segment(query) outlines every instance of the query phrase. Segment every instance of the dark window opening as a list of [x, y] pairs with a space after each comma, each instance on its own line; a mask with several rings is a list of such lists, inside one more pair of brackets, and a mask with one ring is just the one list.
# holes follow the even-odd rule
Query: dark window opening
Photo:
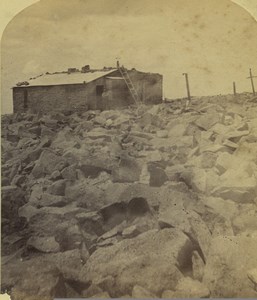
[[102, 95], [104, 91], [104, 85], [97, 85], [96, 88], [96, 95], [98, 96], [102, 96]]
[[28, 91], [26, 90], [24, 90], [24, 109], [28, 109]]

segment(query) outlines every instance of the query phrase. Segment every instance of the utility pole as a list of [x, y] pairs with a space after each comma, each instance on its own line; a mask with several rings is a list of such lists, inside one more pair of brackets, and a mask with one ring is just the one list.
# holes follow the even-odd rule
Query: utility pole
[[233, 88], [234, 96], [238, 95], [237, 94], [236, 89], [236, 84], [237, 83], [233, 82]]
[[257, 76], [253, 76], [252, 73], [251, 67], [249, 70], [250, 76], [251, 77], [247, 77], [247, 79], [251, 79], [251, 82], [253, 94], [255, 96], [256, 95], [255, 90], [253, 78], [256, 78]]
[[186, 84], [188, 99], [188, 100], [186, 101], [185, 110], [187, 110], [191, 101], [190, 88], [189, 86], [188, 73], [182, 73], [184, 74], [181, 74], [185, 76]]
[[188, 74], [186, 73], [181, 74], [185, 76], [186, 84], [188, 99], [190, 102], [191, 100], [191, 98], [189, 85]]
[[120, 67], [120, 62], [119, 61], [120, 57], [116, 57], [116, 66], [118, 70]]

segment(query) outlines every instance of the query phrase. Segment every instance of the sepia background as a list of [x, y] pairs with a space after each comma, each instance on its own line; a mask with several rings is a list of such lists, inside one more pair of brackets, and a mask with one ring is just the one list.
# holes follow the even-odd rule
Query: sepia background
[[[19, 81], [26, 80], [41, 73], [65, 70], [70, 67], [80, 67], [86, 64], [90, 64], [92, 68], [101, 68], [105, 66], [115, 66], [117, 58], [128, 68], [134, 67], [139, 70], [160, 73], [164, 75], [164, 96], [171, 99], [186, 96], [185, 84], [182, 72], [188, 72], [192, 94], [196, 96], [232, 93], [232, 82], [236, 81], [238, 92], [251, 92], [251, 85], [249, 79], [249, 67], [257, 76], [257, 58], [256, 45], [257, 28], [255, 19], [257, 15], [257, 5], [256, 0], [239, 0], [235, 1], [223, 0], [160, 0], [156, 1], [148, 0], [128, 0], [122, 1], [122, 6], [120, 0], [70, 1], [59, 0], [23, 1], [12, 1], [12, 3], [2, 0], [0, 4], [1, 20], [6, 24], [15, 14], [15, 2], [19, 5], [18, 13], [24, 6], [37, 2], [19, 13], [6, 27], [1, 42], [1, 95], [2, 113], [12, 113], [12, 94], [11, 87]], [[247, 117], [253, 124], [256, 116], [254, 107], [249, 106]], [[232, 119], [229, 111], [234, 104], [227, 101], [227, 113], [225, 121], [229, 123]], [[233, 174], [241, 175], [241, 169], [236, 173], [233, 168]], [[247, 155], [242, 154], [243, 159], [247, 160]], [[211, 111], [209, 115], [210, 121], [213, 116]], [[254, 142], [249, 145], [254, 149]], [[248, 9], [251, 13], [247, 12], [244, 8]], [[188, 124], [185, 117], [184, 122]]]
[[[107, 6], [104, 0], [90, 1], [83, 1], [41, 0], [20, 12], [8, 25], [3, 34], [1, 44], [2, 74], [2, 113], [12, 113], [12, 92], [11, 87], [19, 81], [23, 81], [42, 73], [66, 70], [69, 67], [80, 67], [88, 63], [94, 68], [100, 68], [104, 66], [114, 66], [117, 58], [128, 68], [134, 67], [139, 70], [160, 73], [164, 75], [164, 96], [168, 98], [177, 98], [186, 96], [182, 72], [189, 72], [192, 94], [196, 96], [205, 95], [227, 94], [232, 92], [232, 82], [236, 80], [238, 92], [251, 91], [250, 81], [247, 79], [249, 66], [257, 73], [257, 56], [256, 47], [257, 25], [253, 17], [256, 13], [256, 1], [238, 0], [234, 1], [253, 11], [252, 15], [240, 6], [229, 0], [189, 0], [159, 1], [139, 0], [141, 1], [127, 0], [122, 2], [117, 0], [109, 0]], [[2, 4], [5, 12], [5, 21], [11, 13], [4, 5], [5, 0]]]

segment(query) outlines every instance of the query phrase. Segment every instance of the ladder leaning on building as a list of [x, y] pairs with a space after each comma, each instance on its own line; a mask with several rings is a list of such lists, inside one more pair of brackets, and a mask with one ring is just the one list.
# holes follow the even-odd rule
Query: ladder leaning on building
[[133, 99], [138, 106], [140, 103], [139, 94], [138, 96], [137, 90], [136, 90], [134, 85], [127, 71], [123, 66], [121, 68], [117, 62], [117, 64], [118, 68], [128, 88], [130, 92]]

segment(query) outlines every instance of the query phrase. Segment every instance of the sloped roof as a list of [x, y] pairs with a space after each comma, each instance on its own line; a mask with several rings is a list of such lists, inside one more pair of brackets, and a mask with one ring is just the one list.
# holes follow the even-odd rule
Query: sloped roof
[[114, 77], [108, 76], [107, 79], [118, 80], [123, 80], [123, 77]]
[[79, 84], [88, 83], [93, 81], [97, 79], [112, 73], [118, 69], [111, 69], [113, 70], [103, 71], [96, 71], [85, 73], [78, 72], [69, 74], [67, 73], [45, 74], [34, 79], [28, 80], [29, 85], [22, 85], [18, 87], [42, 86], [49, 86], [60, 85]]

